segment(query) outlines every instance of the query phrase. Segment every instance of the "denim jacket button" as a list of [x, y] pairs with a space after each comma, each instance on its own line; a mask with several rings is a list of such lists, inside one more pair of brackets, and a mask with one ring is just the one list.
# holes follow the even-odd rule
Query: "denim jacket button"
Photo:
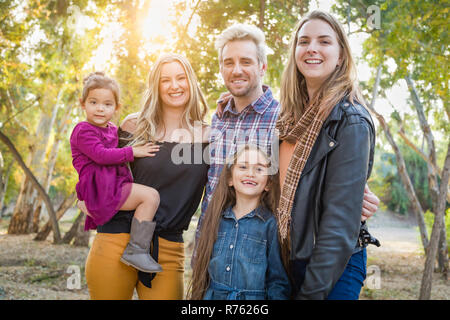
[[226, 271], [230, 271], [230, 266], [227, 266], [226, 269]]
[[232, 249], [234, 249], [232, 248], [234, 247], [232, 243], [229, 248]]

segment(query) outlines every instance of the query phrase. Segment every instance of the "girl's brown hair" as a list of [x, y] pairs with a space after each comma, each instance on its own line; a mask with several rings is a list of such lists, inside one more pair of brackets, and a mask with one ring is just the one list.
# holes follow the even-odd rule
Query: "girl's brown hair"
[[[222, 214], [225, 209], [236, 204], [236, 194], [234, 188], [229, 186], [229, 182], [232, 177], [232, 171], [237, 160], [243, 152], [250, 150], [256, 150], [262, 154], [269, 162], [269, 157], [258, 147], [250, 145], [246, 145], [234, 154], [231, 159], [227, 160], [223, 168], [217, 185], [206, 210], [203, 222], [200, 231], [200, 235], [196, 249], [196, 254], [191, 281], [189, 286], [187, 295], [189, 299], [196, 300], [203, 299], [205, 293], [209, 285], [209, 277], [208, 268], [214, 244], [216, 240]], [[262, 193], [260, 200], [260, 205], [272, 212], [275, 212], [280, 194], [279, 179], [278, 170], [275, 175], [269, 175], [268, 180], [268, 184], [269, 190]]]
[[[292, 36], [290, 47], [288, 62], [282, 76], [280, 92], [280, 121], [289, 123], [293, 121], [298, 122], [301, 116], [305, 111], [309, 105], [319, 105], [319, 114], [322, 120], [326, 119], [333, 108], [338, 103], [346, 96], [352, 104], [355, 100], [361, 104], [365, 104], [363, 97], [357, 84], [356, 67], [352, 57], [351, 51], [347, 37], [343, 28], [339, 21], [327, 12], [317, 10], [311, 12], [299, 22]], [[296, 63], [295, 54], [298, 38], [298, 33], [304, 24], [311, 20], [321, 20], [327, 23], [334, 30], [340, 49], [340, 54], [342, 61], [339, 65], [322, 85], [314, 96], [309, 98], [305, 79], [298, 69]]]
[[83, 87], [82, 96], [80, 100], [82, 104], [84, 104], [89, 94], [89, 90], [100, 89], [107, 89], [111, 90], [114, 96], [117, 109], [119, 107], [120, 91], [118, 83], [113, 79], [108, 77], [102, 72], [93, 72], [83, 79]]

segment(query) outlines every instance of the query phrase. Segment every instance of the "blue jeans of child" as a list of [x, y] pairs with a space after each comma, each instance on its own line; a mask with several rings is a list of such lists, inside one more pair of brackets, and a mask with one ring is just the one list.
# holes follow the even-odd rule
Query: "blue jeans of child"
[[342, 275], [326, 299], [331, 300], [358, 300], [361, 290], [364, 284], [363, 283], [366, 277], [366, 270], [367, 258], [366, 248], [352, 255]]

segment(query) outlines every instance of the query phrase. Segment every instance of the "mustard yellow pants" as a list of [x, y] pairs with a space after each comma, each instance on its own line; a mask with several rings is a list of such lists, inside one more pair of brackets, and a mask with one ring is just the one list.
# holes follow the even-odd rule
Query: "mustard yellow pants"
[[184, 276], [184, 244], [159, 238], [159, 246], [158, 263], [162, 265], [163, 271], [157, 274], [151, 282], [152, 288], [145, 287], [138, 279], [138, 271], [132, 267], [126, 265], [120, 262], [120, 258], [129, 240], [130, 235], [126, 233], [113, 234], [107, 233], [97, 233], [87, 258], [85, 271], [87, 283], [91, 299], [96, 300], [128, 300], [132, 298], [135, 287], [140, 300], [179, 300], [183, 299], [184, 289], [183, 274]]

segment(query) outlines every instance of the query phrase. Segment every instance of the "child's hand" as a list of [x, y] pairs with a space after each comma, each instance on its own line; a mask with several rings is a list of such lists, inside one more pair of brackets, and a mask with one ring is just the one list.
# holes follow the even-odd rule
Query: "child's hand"
[[77, 207], [84, 213], [88, 216], [92, 217], [93, 216], [89, 213], [85, 204], [84, 201], [78, 201], [77, 203]]
[[133, 155], [135, 158], [144, 157], [151, 157], [155, 156], [155, 153], [159, 151], [160, 146], [156, 144], [152, 143], [151, 143], [144, 144], [146, 145], [136, 147], [132, 147], [133, 151]]

